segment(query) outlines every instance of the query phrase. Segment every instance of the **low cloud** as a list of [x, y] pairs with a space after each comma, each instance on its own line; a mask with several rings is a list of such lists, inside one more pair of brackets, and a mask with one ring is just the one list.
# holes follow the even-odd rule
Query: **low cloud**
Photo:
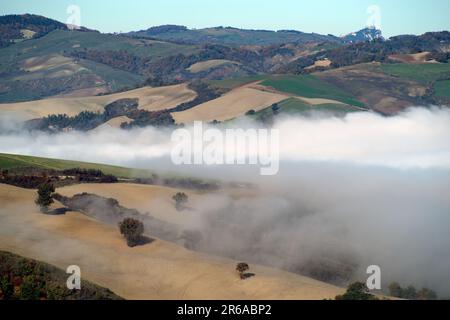
[[[443, 295], [450, 295], [450, 235], [448, 231], [450, 219], [450, 109], [437, 107], [432, 109], [414, 108], [389, 118], [370, 113], [355, 113], [342, 118], [317, 116], [282, 118], [274, 125], [280, 132], [280, 173], [272, 177], [260, 177], [258, 169], [250, 166], [226, 167], [194, 166], [173, 166], [169, 160], [173, 145], [170, 139], [171, 131], [148, 128], [127, 131], [108, 129], [88, 133], [40, 134], [1, 134], [0, 139], [0, 152], [114, 164], [135, 167], [178, 172], [185, 175], [251, 182], [258, 186], [256, 194], [237, 197], [226, 191], [206, 197], [204, 201], [187, 220], [186, 229], [199, 229], [207, 240], [200, 248], [204, 251], [275, 266], [294, 271], [303, 271], [312, 260], [335, 261], [355, 267], [354, 278], [362, 278], [368, 265], [376, 264], [382, 268], [384, 285], [396, 279], [406, 285], [429, 286]], [[252, 127], [253, 123], [245, 122], [234, 126]]]

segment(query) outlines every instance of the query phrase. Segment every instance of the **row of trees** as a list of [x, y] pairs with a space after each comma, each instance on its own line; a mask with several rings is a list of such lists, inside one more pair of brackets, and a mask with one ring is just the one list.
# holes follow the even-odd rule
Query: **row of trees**
[[399, 283], [395, 282], [389, 285], [389, 291], [391, 296], [403, 299], [412, 300], [435, 300], [438, 298], [436, 292], [427, 288], [423, 288], [418, 291], [414, 286], [410, 286], [403, 288]]
[[[411, 300], [437, 300], [437, 294], [433, 291], [429, 289], [424, 288], [418, 291], [412, 286], [406, 288], [402, 288], [398, 283], [394, 282], [389, 286], [390, 296], [402, 299]], [[337, 296], [335, 300], [379, 300], [376, 296], [370, 293], [369, 290], [365, 284], [361, 282], [357, 282], [350, 285], [347, 290], [345, 294]]]

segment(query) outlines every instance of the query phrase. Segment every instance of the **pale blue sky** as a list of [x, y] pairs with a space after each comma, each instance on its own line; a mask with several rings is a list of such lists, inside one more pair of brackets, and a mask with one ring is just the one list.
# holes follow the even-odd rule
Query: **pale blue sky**
[[125, 0], [0, 0], [0, 14], [31, 13], [43, 15], [66, 23], [68, 16], [66, 10], [69, 5], [78, 5], [81, 10], [81, 25], [105, 32], [123, 32], [142, 29], [161, 24], [178, 24], [196, 28], [216, 26], [231, 26], [245, 28], [278, 30], [279, 29], [293, 29], [315, 33], [342, 35], [365, 27], [368, 17], [367, 8], [371, 5], [378, 5], [381, 11], [381, 28], [386, 36], [402, 34], [419, 34], [429, 31], [450, 30], [450, 0], [315, 0], [311, 1], [301, 0]]

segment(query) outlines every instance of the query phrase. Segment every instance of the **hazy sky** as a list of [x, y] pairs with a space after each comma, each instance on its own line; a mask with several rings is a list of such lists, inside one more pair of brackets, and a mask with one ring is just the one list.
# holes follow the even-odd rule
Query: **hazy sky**
[[316, 1], [296, 0], [127, 0], [0, 0], [0, 14], [25, 13], [39, 14], [66, 22], [69, 16], [66, 9], [72, 4], [80, 7], [82, 25], [105, 32], [121, 32], [143, 29], [160, 24], [178, 24], [196, 28], [216, 26], [231, 26], [243, 28], [266, 29], [274, 30], [283, 29], [293, 29], [309, 32], [340, 35], [358, 30], [365, 26], [370, 15], [367, 11], [370, 6], [377, 5], [380, 9], [380, 20], [375, 10], [372, 15], [376, 21], [381, 23], [381, 28], [386, 36], [402, 34], [419, 34], [429, 31], [450, 30], [450, 1], [446, 0], [327, 0]]

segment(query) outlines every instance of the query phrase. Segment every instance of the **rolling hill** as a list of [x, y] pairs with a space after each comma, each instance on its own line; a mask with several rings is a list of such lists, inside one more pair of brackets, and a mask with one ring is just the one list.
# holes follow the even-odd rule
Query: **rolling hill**
[[237, 46], [242, 45], [274, 45], [295, 42], [295, 43], [318, 42], [329, 41], [338, 43], [343, 42], [340, 38], [330, 35], [323, 35], [312, 33], [308, 33], [292, 30], [268, 31], [270, 30], [248, 30], [229, 27], [219, 27], [200, 29], [189, 29], [183, 26], [169, 25], [164, 25], [150, 28], [146, 30], [131, 32], [126, 35], [137, 37], [149, 37], [166, 41], [171, 41], [183, 43], [204, 44], [208, 43]]
[[[333, 298], [343, 293], [343, 289], [303, 276], [253, 264], [250, 270], [256, 275], [245, 281], [240, 280], [235, 270], [237, 261], [185, 249], [176, 242], [168, 242], [154, 236], [162, 231], [149, 228], [145, 234], [153, 239], [148, 244], [133, 248], [127, 246], [116, 226], [86, 213], [69, 211], [62, 215], [45, 215], [39, 212], [34, 202], [36, 191], [0, 184], [0, 200], [3, 204], [0, 210], [0, 249], [50, 264], [62, 269], [75, 263], [81, 268], [84, 279], [110, 289], [126, 299], [317, 299]], [[79, 184], [58, 188], [57, 192], [68, 197], [86, 192], [108, 198], [115, 198], [124, 206], [137, 209], [144, 215], [170, 225], [184, 228], [195, 213], [194, 207], [201, 207], [203, 202], [207, 200], [208, 193], [153, 185], [140, 185], [128, 183], [110, 184]], [[78, 167], [99, 169], [119, 175], [131, 177], [140, 171], [109, 166], [68, 161], [0, 154], [0, 169], [30, 168], [57, 169]], [[189, 215], [175, 210], [172, 197], [178, 191], [188, 192], [192, 209]], [[240, 197], [250, 190], [233, 189], [229, 191]], [[53, 205], [54, 210], [62, 207], [58, 202]]]
[[37, 157], [19, 155], [5, 154], [0, 154], [0, 170], [9, 170], [13, 171], [32, 168], [41, 169], [61, 170], [77, 168], [101, 170], [104, 174], [110, 174], [122, 178], [135, 178], [139, 177], [141, 178], [150, 177], [153, 173], [146, 170], [125, 168], [121, 167], [108, 165], [65, 160], [61, 160]]
[[[224, 120], [242, 115], [251, 110], [260, 111], [281, 99], [260, 101], [263, 96], [281, 94], [287, 98], [296, 96], [309, 105], [341, 103], [360, 108], [369, 109], [385, 114], [392, 114], [413, 105], [450, 104], [447, 81], [450, 77], [448, 69], [450, 32], [430, 32], [419, 36], [405, 35], [384, 39], [378, 30], [369, 27], [342, 37], [304, 33], [297, 31], [246, 30], [228, 27], [221, 27], [192, 30], [181, 26], [166, 25], [126, 34], [104, 34], [87, 29], [69, 30], [65, 25], [43, 17], [26, 15], [0, 17], [0, 25], [11, 30], [28, 30], [26, 37], [0, 49], [0, 104], [0, 112], [18, 113], [26, 120], [64, 113], [74, 117], [82, 111], [100, 111], [115, 98], [140, 98], [140, 109], [158, 113], [137, 116], [139, 125], [154, 124], [173, 124], [169, 111], [178, 123], [196, 120]], [[187, 88], [200, 79], [220, 90], [222, 97], [197, 91], [197, 100]], [[239, 102], [242, 93], [249, 90], [241, 87], [260, 80], [259, 88], [250, 92], [256, 96]], [[238, 94], [226, 92], [239, 89]]]
[[105, 107], [109, 104], [122, 99], [139, 99], [139, 110], [156, 111], [174, 108], [183, 103], [191, 101], [196, 97], [196, 93], [188, 88], [185, 84], [171, 86], [154, 88], [150, 87], [144, 87], [128, 91], [108, 95], [77, 97], [57, 97], [28, 102], [24, 102], [0, 104], [0, 115], [15, 115], [24, 120], [28, 120], [46, 117], [47, 115], [66, 114], [73, 117], [83, 111], [98, 112], [103, 112]]
[[76, 52], [93, 51], [109, 56], [122, 52], [144, 59], [159, 59], [182, 52], [187, 53], [194, 53], [196, 49], [191, 46], [186, 46], [158, 41], [133, 39], [115, 35], [57, 29], [41, 37], [28, 40], [0, 49], [0, 102], [9, 102], [35, 100], [50, 96], [73, 93], [84, 89], [96, 93], [112, 92], [143, 85], [146, 77], [137, 70], [119, 64], [113, 59], [106, 61], [79, 58]]

